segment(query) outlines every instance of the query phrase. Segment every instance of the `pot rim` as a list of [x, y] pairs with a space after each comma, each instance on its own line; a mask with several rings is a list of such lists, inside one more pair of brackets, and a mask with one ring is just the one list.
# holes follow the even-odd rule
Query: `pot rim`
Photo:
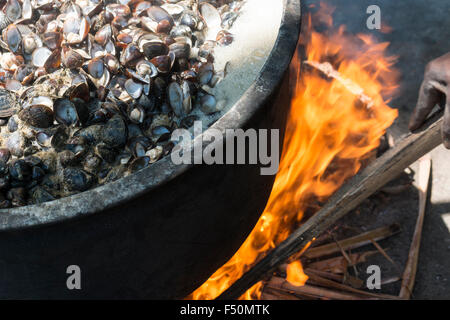
[[[70, 220], [90, 215], [120, 205], [156, 188], [180, 175], [194, 165], [175, 165], [168, 155], [162, 159], [143, 169], [138, 172], [98, 187], [70, 196], [39, 204], [0, 210], [0, 231], [7, 231], [42, 226]], [[296, 48], [300, 30], [301, 0], [283, 0], [283, 11], [279, 31], [274, 45], [257, 78], [231, 108], [209, 128], [220, 130], [242, 128], [271, 95], [282, 78], [289, 65]], [[207, 130], [194, 139], [194, 144], [201, 143], [202, 137]]]

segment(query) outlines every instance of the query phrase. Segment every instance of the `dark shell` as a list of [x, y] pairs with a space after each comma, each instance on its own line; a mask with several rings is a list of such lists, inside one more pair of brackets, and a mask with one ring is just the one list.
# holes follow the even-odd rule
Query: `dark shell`
[[13, 188], [7, 191], [7, 197], [10, 201], [11, 199], [11, 204], [14, 206], [22, 206], [26, 205], [26, 201], [27, 195], [26, 189], [22, 187], [16, 187], [18, 188]]
[[100, 45], [105, 46], [107, 42], [111, 39], [112, 34], [112, 30], [110, 25], [108, 24], [104, 26], [100, 29], [100, 30], [96, 32], [95, 37], [95, 41], [100, 44]]
[[97, 79], [100, 79], [102, 76], [104, 72], [104, 64], [101, 58], [95, 58], [91, 60], [90, 60], [88, 64], [88, 71], [91, 76]]
[[7, 163], [9, 159], [11, 154], [9, 150], [10, 149], [4, 148], [0, 148], [0, 162], [5, 163]]
[[169, 50], [168, 46], [162, 42], [158, 41], [151, 41], [146, 43], [142, 46], [144, 54], [148, 59], [151, 59], [157, 56], [161, 56], [166, 55], [168, 54]]
[[53, 109], [54, 111], [55, 119], [57, 122], [67, 126], [70, 126], [75, 124], [78, 122], [79, 118], [75, 105], [70, 100], [66, 99], [59, 99], [55, 100]]
[[34, 187], [31, 197], [31, 199], [34, 204], [37, 204], [50, 201], [55, 200], [55, 197], [43, 188], [38, 186], [35, 189]]
[[171, 16], [167, 11], [160, 7], [156, 6], [151, 6], [151, 7], [147, 9], [147, 14], [150, 18], [159, 23], [160, 22], [166, 20], [172, 27], [174, 24], [173, 18]]
[[60, 66], [61, 62], [61, 50], [59, 49], [55, 49], [45, 62], [44, 67], [47, 72], [50, 73], [56, 70]]
[[22, 38], [18, 28], [14, 25], [12, 24], [8, 26], [8, 27], [4, 32], [4, 40], [8, 45], [10, 49], [13, 53], [15, 53], [19, 50], [22, 40]]
[[176, 58], [188, 58], [190, 53], [190, 45], [186, 43], [181, 43], [177, 42], [169, 46], [169, 50], [173, 52], [174, 53]]
[[44, 35], [44, 39], [43, 41], [47, 47], [51, 50], [53, 50], [61, 47], [61, 45], [63, 38], [61, 33], [53, 31], [54, 32], [46, 32]]
[[17, 111], [18, 107], [15, 97], [12, 93], [5, 89], [1, 88], [0, 89], [0, 118], [4, 118], [12, 116]]
[[83, 57], [80, 54], [68, 47], [63, 47], [62, 52], [62, 62], [67, 68], [74, 69], [78, 68], [82, 65], [83, 61]]
[[9, 172], [11, 176], [12, 179], [20, 181], [27, 181], [31, 179], [32, 173], [32, 168], [25, 160], [21, 159], [12, 162], [9, 166]]
[[84, 191], [88, 189], [92, 185], [93, 181], [93, 177], [89, 174], [83, 170], [75, 168], [65, 168], [63, 171], [63, 176], [64, 180], [63, 182], [67, 189], [71, 191]]
[[162, 56], [157, 56], [150, 60], [151, 63], [153, 63], [159, 72], [164, 73], [166, 73], [170, 71], [171, 67], [171, 60], [169, 56], [167, 55], [160, 55]]
[[129, 44], [122, 53], [120, 58], [120, 62], [125, 66], [134, 67], [139, 60], [141, 57], [142, 59], [142, 54], [136, 46], [132, 44]]
[[52, 109], [46, 106], [42, 105], [34, 105], [20, 111], [18, 117], [23, 121], [29, 125], [39, 128], [46, 128], [51, 126], [53, 122], [53, 113]]
[[119, 147], [124, 146], [127, 140], [127, 127], [123, 119], [119, 116], [114, 116], [106, 123], [103, 129], [102, 137], [102, 141], [110, 147]]
[[140, 157], [135, 159], [130, 165], [129, 169], [131, 172], [135, 172], [140, 170], [148, 166], [149, 164], [150, 158], [146, 156], [142, 157]]
[[95, 151], [98, 156], [104, 160], [109, 163], [113, 163], [115, 161], [117, 154], [117, 153], [115, 150], [104, 143], [100, 143], [95, 147]]
[[98, 124], [95, 124], [79, 130], [73, 135], [75, 136], [79, 136], [84, 138], [88, 143], [92, 144], [96, 144], [101, 141], [102, 137], [103, 126]]

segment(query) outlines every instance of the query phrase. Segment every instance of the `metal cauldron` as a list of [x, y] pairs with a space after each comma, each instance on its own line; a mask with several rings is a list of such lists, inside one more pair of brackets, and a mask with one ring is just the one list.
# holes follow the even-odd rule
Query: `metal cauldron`
[[[79, 298], [183, 298], [204, 281], [234, 253], [249, 233], [263, 210], [271, 189], [274, 177], [260, 175], [260, 165], [174, 165], [169, 156], [133, 175], [85, 192], [43, 204], [4, 210], [0, 210], [0, 298], [74, 299]], [[287, 69], [296, 47], [300, 28], [300, 0], [283, 0], [284, 11], [281, 25], [276, 43], [258, 78], [232, 108], [214, 124], [213, 128], [284, 128], [288, 101]], [[82, 290], [68, 290], [66, 286], [67, 275], [66, 270], [69, 265], [77, 265], [81, 268]]]

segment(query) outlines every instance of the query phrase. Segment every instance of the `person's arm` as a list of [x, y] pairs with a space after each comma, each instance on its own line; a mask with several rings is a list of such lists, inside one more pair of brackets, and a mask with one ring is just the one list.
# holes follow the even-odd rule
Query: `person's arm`
[[[409, 128], [411, 131], [415, 130], [421, 126], [435, 105], [445, 101], [444, 119], [442, 129], [443, 142], [446, 148], [450, 149], [450, 52], [428, 63], [420, 90], [417, 104], [411, 116], [409, 124]], [[443, 87], [445, 92], [446, 93], [441, 92]], [[439, 85], [440, 90], [437, 89], [437, 85]]]

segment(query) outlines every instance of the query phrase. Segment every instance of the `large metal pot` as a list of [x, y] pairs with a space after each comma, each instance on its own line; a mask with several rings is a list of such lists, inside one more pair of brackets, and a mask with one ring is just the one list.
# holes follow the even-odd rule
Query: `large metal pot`
[[[234, 253], [249, 233], [263, 210], [272, 186], [274, 176], [260, 176], [260, 165], [174, 165], [169, 156], [140, 172], [86, 192], [46, 203], [0, 211], [0, 298], [38, 298], [42, 299], [103, 298], [183, 298], [204, 281]], [[252, 128], [284, 128], [288, 102], [286, 71], [296, 47], [300, 26], [300, 0], [283, 0], [284, 11], [278, 38], [268, 60], [257, 79], [233, 107], [212, 126], [219, 129]], [[66, 285], [67, 269], [72, 264], [81, 268], [81, 290], [69, 290]]]

